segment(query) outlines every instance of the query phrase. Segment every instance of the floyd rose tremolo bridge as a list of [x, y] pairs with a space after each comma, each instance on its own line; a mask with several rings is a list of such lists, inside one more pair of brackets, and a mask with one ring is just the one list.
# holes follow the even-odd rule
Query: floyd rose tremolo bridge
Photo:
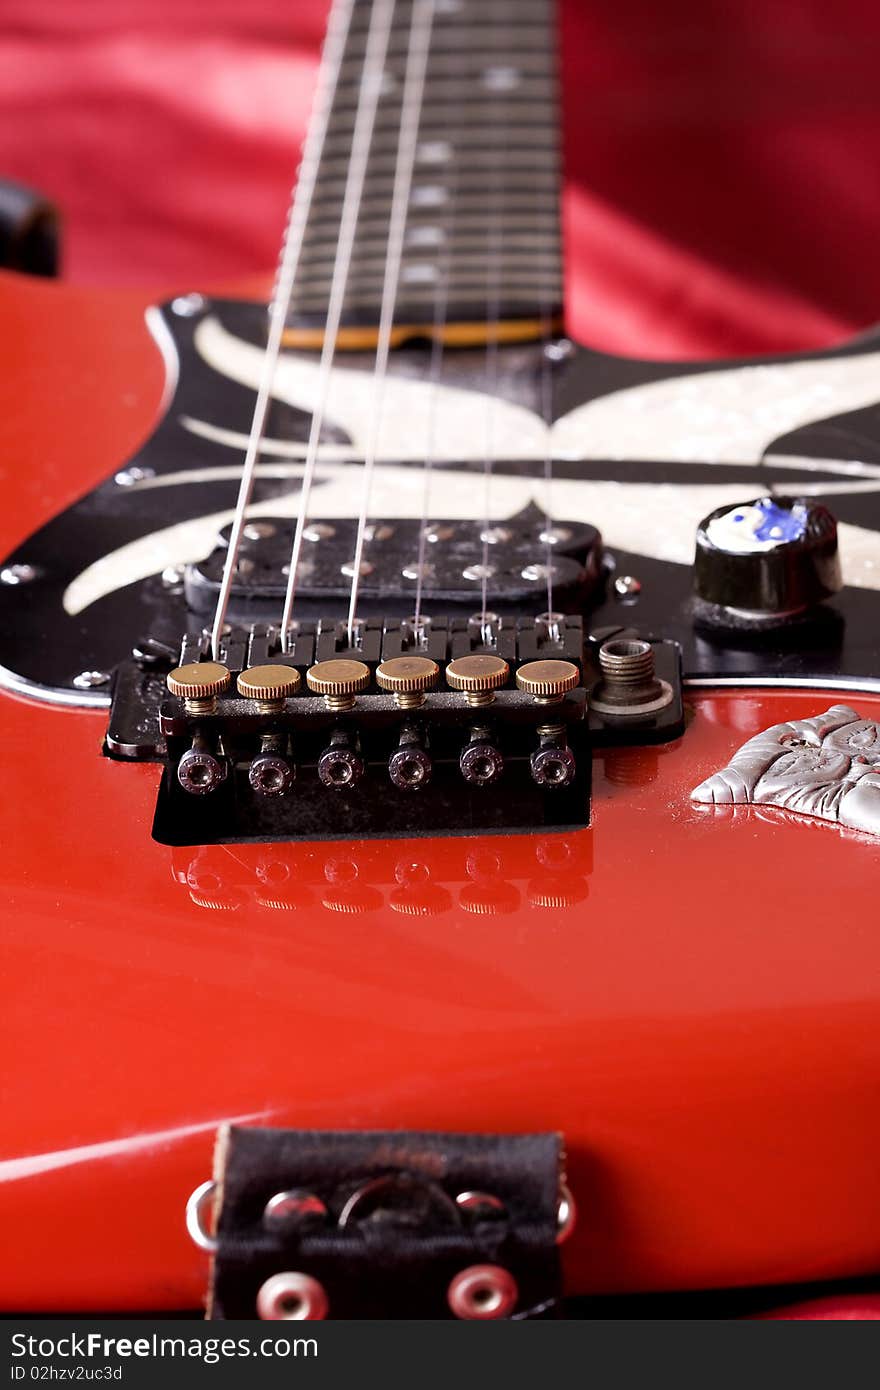
[[106, 750], [114, 758], [162, 759], [165, 765], [152, 833], [162, 843], [183, 845], [246, 841], [359, 838], [576, 828], [589, 824], [591, 748], [605, 744], [650, 744], [678, 737], [683, 728], [679, 647], [613, 631], [585, 637], [581, 616], [556, 614], [515, 620], [495, 617], [408, 620], [372, 618], [359, 620], [354, 631], [336, 619], [300, 623], [284, 652], [277, 629], [263, 624], [230, 627], [215, 661], [206, 633], [185, 637], [179, 649], [143, 642], [118, 672]]

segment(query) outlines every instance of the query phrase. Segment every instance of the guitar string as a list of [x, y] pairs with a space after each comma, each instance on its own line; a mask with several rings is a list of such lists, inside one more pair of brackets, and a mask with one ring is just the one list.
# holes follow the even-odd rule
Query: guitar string
[[326, 138], [332, 106], [342, 67], [355, 0], [334, 0], [329, 18], [312, 109], [303, 148], [299, 174], [290, 202], [279, 262], [269, 308], [269, 328], [233, 519], [211, 632], [212, 654], [218, 660], [228, 606], [266, 425], [283, 334], [305, 238], [305, 233], [316, 185], [319, 165]]
[[[433, 461], [436, 395], [443, 355], [442, 327], [446, 319], [449, 285], [449, 259], [447, 255], [444, 275], [440, 282], [435, 302], [434, 336], [429, 373], [431, 392], [429, 399], [427, 439], [416, 576], [414, 626], [417, 632], [420, 628], [427, 554], [428, 528]], [[553, 464], [551, 447], [552, 403], [551, 363], [547, 349], [553, 337], [553, 310], [546, 297], [543, 272], [547, 257], [545, 242], [541, 237], [542, 283], [540, 314], [542, 357], [539, 381], [541, 415], [546, 424], [544, 467], [545, 487], [545, 531], [550, 532], [552, 512], [552, 476]], [[548, 612], [552, 612], [553, 582], [550, 548], [548, 544], [546, 571]], [[456, 183], [452, 186], [447, 233], [451, 241], [454, 232]], [[491, 512], [487, 496], [484, 509], [486, 514], [483, 529], [491, 532]], [[483, 541], [482, 566], [484, 573], [488, 568], [488, 541]], [[488, 574], [483, 582], [482, 609], [484, 615], [487, 605], [486, 586]], [[487, 453], [491, 460], [493, 450], [488, 448]], [[490, 298], [487, 292], [487, 307]]]
[[[440, 379], [444, 356], [444, 330], [447, 321], [452, 269], [453, 241], [455, 233], [458, 186], [457, 156], [460, 140], [461, 124], [455, 126], [455, 139], [450, 142], [449, 174], [446, 184], [447, 197], [443, 222], [443, 240], [432, 324], [433, 334], [428, 372], [429, 391], [427, 408], [426, 439], [416, 573], [413, 626], [417, 636], [422, 628], [422, 609], [427, 565], [428, 523], [431, 494], [431, 483], [436, 450], [436, 426]], [[465, 84], [460, 79], [457, 86], [463, 89]]]
[[352, 568], [348, 621], [348, 641], [353, 641], [372, 483], [383, 415], [384, 395], [392, 333], [400, 279], [404, 241], [420, 125], [435, 4], [435, 0], [413, 0], [401, 109], [401, 119], [394, 176], [373, 384], [371, 423], [363, 469], [361, 502]]
[[545, 450], [544, 465], [544, 508], [546, 599], [548, 620], [552, 621], [554, 588], [553, 569], [554, 544], [551, 538], [553, 533], [553, 472], [552, 407], [552, 381], [550, 348], [553, 321], [552, 312], [545, 304], [542, 311], [541, 366], [540, 377], [541, 412], [544, 423]]
[[343, 203], [316, 387], [316, 392], [301, 484], [300, 505], [290, 555], [288, 577], [281, 621], [282, 651], [289, 650], [299, 565], [318, 455], [320, 437], [328, 404], [331, 375], [354, 246], [357, 225], [390, 36], [395, 0], [373, 0], [369, 23], [364, 61], [359, 89]]
[[[503, 223], [503, 185], [500, 174], [501, 164], [500, 158], [490, 169], [487, 193], [486, 352], [486, 404], [484, 420], [483, 507], [482, 541], [480, 567], [481, 601], [480, 619], [485, 641], [487, 627], [488, 603], [489, 557], [492, 531], [491, 518], [491, 502], [497, 422], [497, 395], [499, 356], [499, 329], [500, 325]], [[507, 122], [500, 127], [500, 148], [507, 153]], [[494, 13], [489, 29], [494, 40], [501, 31]], [[500, 99], [491, 116], [496, 128], [502, 104]]]
[[[553, 334], [553, 312], [555, 306], [550, 303], [546, 287], [555, 261], [557, 273], [559, 266], [558, 242], [548, 242], [543, 235], [540, 244], [542, 248], [540, 277], [541, 291], [541, 317], [542, 321], [540, 385], [541, 411], [545, 429], [544, 485], [546, 598], [548, 619], [552, 623], [554, 588], [553, 569], [555, 548], [550, 538], [553, 532], [553, 487], [554, 469], [552, 428], [553, 422], [553, 380], [550, 347]], [[555, 128], [559, 129], [561, 109], [558, 86], [558, 73], [554, 64], [552, 79], [552, 97], [551, 102]], [[555, 199], [558, 219], [561, 207], [559, 156], [557, 151]], [[551, 14], [550, 21], [552, 27], [555, 19]], [[536, 201], [536, 209], [542, 205]]]

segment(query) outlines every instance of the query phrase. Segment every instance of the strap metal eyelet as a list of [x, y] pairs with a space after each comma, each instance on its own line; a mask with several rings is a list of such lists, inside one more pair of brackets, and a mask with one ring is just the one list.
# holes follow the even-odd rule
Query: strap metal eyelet
[[576, 1207], [571, 1191], [564, 1181], [560, 1183], [557, 1211], [557, 1229], [556, 1242], [558, 1246], [567, 1240], [571, 1234], [576, 1223]]
[[185, 1216], [187, 1232], [196, 1246], [210, 1254], [216, 1253], [219, 1243], [215, 1235], [210, 1234], [207, 1224], [208, 1208], [213, 1204], [218, 1184], [212, 1179], [201, 1183], [191, 1194], [187, 1202]]

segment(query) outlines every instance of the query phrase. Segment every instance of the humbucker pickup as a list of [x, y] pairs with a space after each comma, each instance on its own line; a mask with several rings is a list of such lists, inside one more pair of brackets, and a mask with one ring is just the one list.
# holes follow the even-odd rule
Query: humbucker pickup
[[[555, 609], [582, 611], [601, 577], [602, 543], [596, 527], [583, 523], [549, 523], [534, 505], [510, 520], [488, 525], [470, 520], [443, 520], [425, 524], [409, 519], [377, 520], [368, 526], [359, 582], [359, 609], [363, 614], [404, 617], [412, 612], [421, 569], [423, 602], [471, 612], [478, 604], [484, 577], [488, 581], [493, 611], [508, 614], [536, 608], [551, 581]], [[251, 519], [245, 527], [230, 596], [230, 615], [242, 621], [277, 618], [287, 588], [294, 522], [268, 515]], [[297, 573], [298, 611], [313, 618], [348, 600], [358, 522], [349, 519], [313, 520], [306, 527]], [[184, 580], [186, 603], [193, 614], [210, 615], [216, 607], [230, 527], [222, 530], [209, 557], [186, 568]]]

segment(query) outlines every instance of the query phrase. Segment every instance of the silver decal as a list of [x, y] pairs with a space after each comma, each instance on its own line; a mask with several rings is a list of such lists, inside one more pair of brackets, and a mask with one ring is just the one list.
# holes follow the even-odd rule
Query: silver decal
[[836, 704], [820, 715], [776, 725], [752, 738], [737, 751], [727, 766], [701, 783], [691, 793], [692, 800], [703, 803], [773, 806], [880, 836], [880, 723], [863, 719], [848, 705]]

